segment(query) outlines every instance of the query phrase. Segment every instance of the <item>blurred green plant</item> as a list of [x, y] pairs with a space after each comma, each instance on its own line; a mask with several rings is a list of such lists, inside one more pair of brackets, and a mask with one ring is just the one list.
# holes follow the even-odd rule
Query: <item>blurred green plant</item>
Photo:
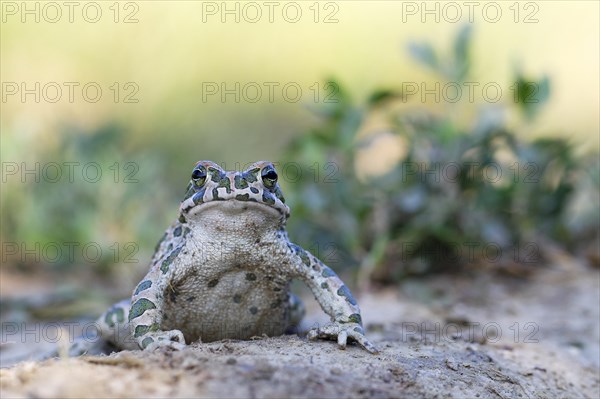
[[[574, 148], [567, 140], [546, 138], [524, 142], [509, 128], [504, 116], [506, 108], [518, 109], [527, 123], [532, 121], [549, 97], [550, 83], [547, 77], [537, 80], [526, 77], [515, 68], [515, 94], [512, 103], [480, 109], [472, 128], [461, 127], [454, 119], [459, 103], [450, 105], [442, 115], [432, 111], [399, 110], [393, 106], [406, 101], [405, 93], [389, 89], [375, 91], [362, 106], [354, 104], [346, 90], [332, 79], [328, 82], [338, 88], [336, 101], [317, 110], [322, 119], [321, 126], [290, 143], [287, 158], [312, 166], [303, 171], [304, 176], [311, 176], [317, 167], [335, 172], [336, 181], [302, 179], [290, 198], [295, 216], [289, 221], [293, 237], [300, 237], [300, 243], [337, 242], [338, 255], [335, 259], [346, 265], [360, 265], [359, 273], [381, 283], [393, 283], [408, 275], [453, 270], [469, 265], [491, 265], [503, 270], [522, 270], [548, 260], [548, 248], [574, 251], [578, 243], [597, 237], [599, 215], [596, 201], [578, 210], [583, 214], [577, 223], [572, 223], [574, 197], [594, 193], [599, 191], [598, 173], [587, 166], [599, 156], [594, 153], [583, 159], [577, 159]], [[413, 57], [447, 82], [460, 83], [469, 78], [471, 29], [468, 25], [457, 34], [451, 54], [443, 57], [429, 43], [412, 44], [409, 49]], [[385, 174], [359, 179], [355, 174], [358, 154], [380, 135], [391, 133], [406, 142], [405, 155]], [[357, 134], [370, 114], [388, 109], [389, 125], [387, 131], [360, 138]]]
[[[335, 89], [335, 100], [314, 111], [323, 119], [317, 127], [292, 141], [283, 158], [302, 167], [302, 179], [284, 188], [294, 214], [289, 225], [291, 237], [337, 268], [349, 267], [380, 282], [394, 282], [406, 275], [456, 269], [467, 264], [484, 264], [482, 256], [494, 257], [497, 251], [503, 255], [492, 263], [506, 269], [517, 263], [529, 265], [543, 260], [550, 247], [576, 252], [584, 248], [598, 235], [600, 171], [596, 152], [577, 158], [575, 148], [566, 140], [545, 138], [523, 143], [504, 118], [507, 109], [521, 113], [525, 124], [532, 124], [551, 93], [549, 78], [533, 79], [514, 67], [514, 96], [508, 104], [481, 109], [472, 127], [465, 128], [455, 120], [463, 103], [450, 104], [443, 112], [395, 106], [406, 102], [407, 94], [390, 87], [371, 93], [363, 104], [356, 104], [347, 90], [333, 79], [328, 84]], [[108, 125], [91, 132], [66, 127], [57, 135], [46, 135], [43, 140], [27, 136], [27, 132], [16, 132], [3, 140], [4, 154], [26, 154], [25, 165], [60, 163], [78, 162], [75, 184], [64, 176], [58, 181], [10, 176], [2, 191], [2, 244], [20, 244], [19, 258], [9, 258], [7, 263], [28, 270], [48, 266], [67, 273], [81, 266], [103, 275], [116, 270], [132, 256], [143, 267], [157, 238], [174, 217], [185, 178], [171, 179], [180, 166], [172, 149], [138, 150], [118, 125]], [[445, 81], [459, 83], [471, 79], [470, 26], [460, 30], [449, 53], [443, 54], [427, 43], [412, 44], [409, 50], [415, 59]], [[401, 159], [385, 174], [358, 178], [359, 155], [381, 137], [391, 134], [407, 143]], [[358, 136], [371, 114], [384, 112], [390, 118], [386, 132]], [[99, 181], [89, 181], [82, 177], [81, 165], [96, 163], [104, 174]], [[83, 256], [82, 245], [93, 242], [103, 250], [98, 260]], [[38, 245], [50, 248], [43, 258], [41, 262], [22, 253]], [[73, 259], [66, 243], [79, 243]], [[53, 242], [63, 252], [54, 260]]]
[[144, 263], [143, 250], [148, 242], [156, 241], [156, 232], [163, 230], [166, 222], [155, 215], [167, 216], [165, 212], [156, 211], [165, 207], [172, 195], [167, 191], [159, 189], [158, 182], [168, 180], [163, 174], [164, 164], [156, 153], [133, 151], [126, 149], [123, 129], [116, 125], [107, 125], [90, 132], [65, 127], [60, 134], [47, 141], [20, 138], [18, 134], [5, 143], [12, 147], [8, 152], [26, 154], [29, 159], [6, 160], [5, 164], [15, 165], [18, 173], [7, 175], [2, 194], [2, 243], [5, 263], [27, 271], [39, 271], [43, 269], [54, 272], [88, 269], [97, 274], [108, 274], [122, 263]]

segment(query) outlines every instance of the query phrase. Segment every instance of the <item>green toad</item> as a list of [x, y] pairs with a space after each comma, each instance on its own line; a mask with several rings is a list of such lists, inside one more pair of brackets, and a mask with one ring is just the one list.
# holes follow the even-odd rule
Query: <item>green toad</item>
[[115, 304], [97, 320], [102, 340], [92, 343], [79, 338], [70, 348], [71, 356], [93, 351], [93, 347], [108, 343], [119, 349], [136, 349], [153, 350], [160, 347], [182, 349], [188, 343], [200, 340], [206, 342], [224, 339], [247, 339], [265, 334], [271, 336], [280, 335], [298, 324], [303, 314], [303, 307], [299, 299], [289, 293], [291, 279], [299, 279], [308, 285], [322, 308], [331, 318], [331, 323], [308, 331], [308, 338], [336, 339], [342, 349], [350, 338], [371, 353], [378, 350], [365, 338], [359, 307], [349, 290], [334, 272], [309, 252], [289, 241], [285, 228], [289, 210], [277, 181], [278, 175], [270, 162], [256, 162], [243, 172], [224, 171], [212, 161], [200, 161], [194, 168], [175, 223], [168, 229], [158, 244], [148, 272], [134, 290], [131, 298]]

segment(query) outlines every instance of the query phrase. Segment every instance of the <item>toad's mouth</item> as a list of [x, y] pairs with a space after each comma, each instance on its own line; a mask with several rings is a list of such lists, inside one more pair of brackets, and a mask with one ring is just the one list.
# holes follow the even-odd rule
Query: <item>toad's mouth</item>
[[224, 210], [229, 210], [235, 212], [242, 211], [248, 209], [270, 209], [276, 211], [286, 218], [289, 217], [289, 209], [282, 197], [267, 191], [263, 191], [261, 196], [260, 190], [246, 190], [246, 192], [225, 190], [219, 190], [219, 188], [215, 188], [207, 192], [207, 189], [203, 189], [185, 198], [180, 205], [180, 214], [184, 217], [187, 215], [193, 215], [203, 210], [218, 206], [222, 206]]

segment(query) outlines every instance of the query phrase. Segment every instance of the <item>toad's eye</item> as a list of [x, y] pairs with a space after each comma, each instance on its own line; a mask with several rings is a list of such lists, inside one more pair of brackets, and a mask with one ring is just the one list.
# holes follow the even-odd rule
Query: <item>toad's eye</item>
[[273, 188], [277, 182], [278, 176], [276, 172], [272, 166], [267, 166], [269, 167], [264, 168], [261, 173], [262, 180], [264, 184], [267, 188]]
[[192, 175], [191, 177], [195, 185], [200, 187], [205, 183], [207, 174], [205, 169], [204, 166], [199, 166], [193, 170]]

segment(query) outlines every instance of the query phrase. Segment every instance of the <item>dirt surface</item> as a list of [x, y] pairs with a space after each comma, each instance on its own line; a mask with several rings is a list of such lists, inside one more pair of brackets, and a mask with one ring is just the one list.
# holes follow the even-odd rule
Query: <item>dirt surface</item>
[[[369, 336], [381, 350], [380, 355], [371, 355], [355, 346], [340, 351], [333, 342], [309, 342], [297, 336], [262, 337], [252, 341], [225, 341], [195, 344], [180, 352], [165, 351], [152, 353], [126, 351], [108, 356], [22, 362], [0, 371], [1, 398], [18, 397], [328, 397], [549, 398], [600, 398], [600, 271], [583, 268], [555, 268], [538, 272], [527, 280], [486, 275], [454, 277], [442, 276], [433, 279], [406, 281], [399, 290], [363, 294], [359, 298]], [[307, 324], [323, 322], [315, 303], [309, 301], [309, 318]]]

